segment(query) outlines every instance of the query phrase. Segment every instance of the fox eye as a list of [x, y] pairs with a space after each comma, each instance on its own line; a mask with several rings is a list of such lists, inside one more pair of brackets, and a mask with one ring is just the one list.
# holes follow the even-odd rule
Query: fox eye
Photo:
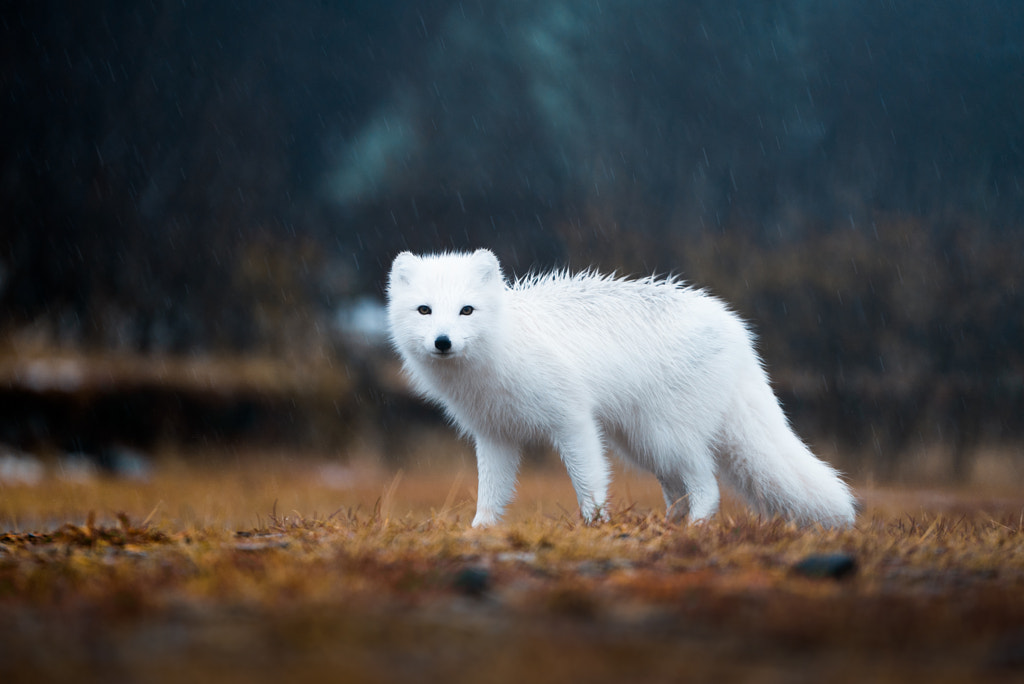
[[420, 305], [417, 309], [418, 313], [422, 315], [430, 315], [432, 312], [430, 307], [425, 305]]
[[460, 315], [467, 316], [472, 314], [475, 308], [469, 305], [465, 305], [460, 311]]

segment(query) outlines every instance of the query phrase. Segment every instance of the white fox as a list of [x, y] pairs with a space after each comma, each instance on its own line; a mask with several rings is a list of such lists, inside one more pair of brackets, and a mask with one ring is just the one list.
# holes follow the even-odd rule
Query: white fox
[[716, 473], [760, 514], [784, 516], [804, 525], [852, 526], [855, 516], [854, 498], [836, 471], [815, 457], [791, 429], [773, 393], [745, 324], [719, 299], [670, 279], [623, 279], [590, 272], [532, 275], [507, 285], [496, 257], [489, 250], [419, 256], [404, 251], [395, 258], [387, 287], [390, 334], [415, 391], [439, 405], [475, 443], [479, 483], [474, 527], [497, 524], [514, 493], [522, 444], [539, 439], [549, 440], [560, 454], [574, 486], [582, 516], [588, 522], [605, 516], [610, 475], [605, 446], [658, 477], [670, 518], [704, 521], [717, 512], [720, 496]]

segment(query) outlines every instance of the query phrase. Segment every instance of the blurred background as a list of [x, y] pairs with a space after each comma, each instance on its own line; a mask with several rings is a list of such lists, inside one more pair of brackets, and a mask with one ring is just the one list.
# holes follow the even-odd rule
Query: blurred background
[[134, 473], [162, 451], [278, 449], [394, 464], [468, 453], [434, 411], [408, 395], [383, 329], [383, 283], [397, 251], [493, 248], [511, 277], [554, 266], [586, 267], [637, 275], [674, 273], [723, 297], [753, 324], [774, 384], [800, 434], [822, 454], [859, 479], [1022, 482], [1024, 465], [1024, 4], [1011, 0], [912, 2], [685, 0], [303, 1], [80, 3], [36, 1], [0, 5], [0, 436], [0, 473], [31, 479], [35, 457]]

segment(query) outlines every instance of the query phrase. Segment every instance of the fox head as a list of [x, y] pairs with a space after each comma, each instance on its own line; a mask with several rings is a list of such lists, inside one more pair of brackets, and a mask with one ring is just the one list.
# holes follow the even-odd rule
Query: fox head
[[403, 357], [430, 362], [448, 362], [454, 359], [471, 358], [478, 355], [486, 357], [485, 350], [501, 321], [501, 310], [505, 284], [499, 263], [492, 252], [482, 249], [470, 253], [450, 253], [419, 256], [404, 251], [394, 259], [387, 286], [389, 322], [393, 344]]

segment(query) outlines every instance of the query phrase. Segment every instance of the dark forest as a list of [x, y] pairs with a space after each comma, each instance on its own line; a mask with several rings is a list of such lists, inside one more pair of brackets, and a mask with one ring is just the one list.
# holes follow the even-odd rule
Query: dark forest
[[[847, 471], [892, 476], [920, 448], [939, 447], [949, 477], [966, 478], [979, 448], [1001, 448], [1024, 460], [1024, 5], [1017, 2], [810, 1], [496, 2], [96, 2], [10, 2], [0, 7], [0, 348], [7, 387], [1, 440], [24, 447], [60, 441], [90, 416], [79, 384], [67, 391], [26, 381], [26, 359], [73, 354], [76, 359], [131, 359], [109, 372], [133, 389], [161, 390], [163, 399], [120, 393], [151, 408], [113, 411], [112, 423], [129, 416], [145, 435], [105, 434], [92, 441], [170, 439], [179, 428], [160, 422], [175, 405], [180, 425], [216, 419], [221, 431], [266, 420], [283, 406], [319, 426], [337, 417], [341, 429], [308, 428], [307, 437], [343, 450], [355, 433], [384, 432], [423, 419], [394, 376], [393, 360], [377, 330], [359, 323], [381, 303], [386, 268], [397, 251], [493, 248], [511, 276], [553, 266], [678, 275], [723, 297], [751, 322], [780, 396], [799, 431], [812, 443], [830, 445]], [[339, 370], [346, 379], [305, 393], [294, 383], [231, 382], [242, 408], [135, 369], [157, 359], [272, 359], [279, 374], [317, 375], [310, 364]]]

